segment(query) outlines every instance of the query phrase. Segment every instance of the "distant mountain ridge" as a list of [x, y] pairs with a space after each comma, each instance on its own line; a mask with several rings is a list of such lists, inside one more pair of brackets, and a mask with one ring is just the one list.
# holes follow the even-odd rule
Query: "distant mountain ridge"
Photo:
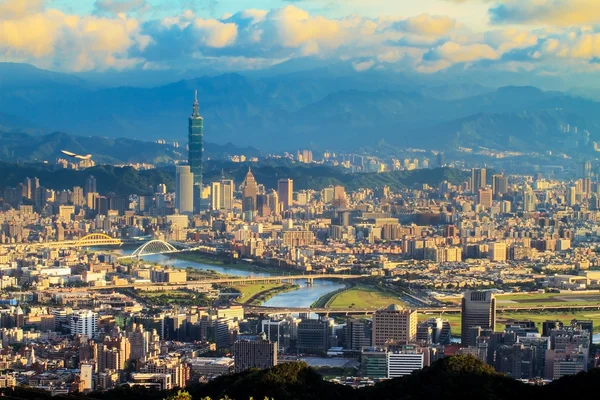
[[[47, 161], [52, 162], [59, 158], [67, 158], [60, 150], [67, 150], [81, 154], [92, 154], [92, 159], [97, 163], [121, 164], [126, 163], [150, 163], [155, 164], [170, 163], [176, 160], [187, 160], [186, 142], [182, 143], [179, 147], [175, 147], [173, 143], [163, 144], [124, 138], [110, 138], [94, 136], [79, 136], [71, 135], [61, 132], [54, 132], [46, 135], [32, 134], [20, 131], [10, 131], [8, 132], [0, 132], [0, 160], [12, 162], [20, 161], [24, 162]], [[260, 151], [250, 147], [242, 148], [229, 143], [222, 145], [210, 143], [204, 143], [205, 159], [223, 159], [229, 156], [245, 154], [247, 157], [260, 156]]]
[[[382, 140], [393, 145], [451, 151], [459, 146], [493, 148], [498, 150], [527, 151], [534, 148], [540, 151], [565, 149], [573, 153], [592, 154], [594, 147], [580, 144], [600, 141], [600, 102], [559, 92], [548, 92], [529, 86], [508, 86], [494, 90], [475, 85], [411, 81], [412, 77], [369, 71], [361, 74], [345, 71], [337, 77], [331, 68], [268, 76], [247, 76], [234, 73], [188, 79], [152, 88], [119, 87], [97, 88], [80, 78], [25, 67], [23, 77], [13, 82], [5, 77], [8, 72], [15, 73], [15, 65], [0, 64], [0, 113], [24, 119], [24, 123], [46, 131], [61, 131], [85, 136], [120, 137], [142, 140], [185, 141], [194, 90], [198, 90], [201, 110], [205, 123], [205, 139], [209, 142], [227, 143], [279, 151], [311, 146], [316, 149], [353, 150]], [[589, 134], [585, 140], [577, 138], [578, 145], [563, 147], [564, 141], [536, 140], [549, 133], [559, 138], [560, 125], [576, 126], [580, 131], [588, 130]], [[20, 128], [11, 122], [9, 128]]]

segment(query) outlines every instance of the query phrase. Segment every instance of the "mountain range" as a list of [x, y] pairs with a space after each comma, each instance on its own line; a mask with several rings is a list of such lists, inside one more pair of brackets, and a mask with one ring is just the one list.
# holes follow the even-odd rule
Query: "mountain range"
[[[45, 161], [52, 162], [59, 158], [67, 158], [60, 150], [66, 150], [81, 154], [91, 153], [96, 164], [151, 163], [158, 166], [175, 161], [187, 160], [187, 151], [185, 145], [177, 146], [173, 143], [161, 143], [122, 138], [111, 138], [95, 136], [79, 136], [58, 132], [46, 134], [30, 133], [21, 130], [4, 132], [0, 131], [0, 160], [10, 162], [36, 162]], [[250, 158], [260, 156], [261, 152], [251, 147], [240, 148], [230, 143], [222, 144], [223, 145], [204, 142], [204, 159], [224, 159], [230, 156], [243, 154]]]
[[[445, 180], [455, 184], [464, 182], [469, 176], [467, 172], [451, 168], [423, 169], [408, 171], [395, 171], [387, 173], [350, 174], [340, 167], [294, 164], [285, 161], [254, 163], [236, 163], [220, 160], [211, 160], [204, 163], [203, 182], [218, 181], [223, 175], [239, 185], [244, 179], [250, 166], [257, 181], [269, 189], [276, 189], [278, 180], [283, 177], [294, 179], [294, 190], [312, 189], [318, 190], [331, 185], [344, 185], [348, 191], [363, 188], [376, 189], [387, 185], [393, 190], [412, 186], [418, 183], [436, 186]], [[120, 167], [102, 165], [82, 170], [56, 169], [51, 165], [43, 163], [30, 163], [22, 164], [8, 163], [0, 161], [0, 190], [6, 187], [15, 187], [27, 178], [38, 177], [41, 185], [49, 189], [61, 190], [70, 189], [74, 186], [83, 186], [90, 174], [96, 178], [98, 190], [103, 195], [111, 192], [126, 196], [133, 194], [152, 194], [159, 183], [164, 183], [169, 191], [173, 191], [175, 186], [175, 168], [170, 166], [145, 170], [137, 170], [130, 166]]]
[[307, 147], [315, 149], [352, 150], [382, 141], [391, 146], [412, 147], [451, 151], [461, 147], [523, 152], [565, 152], [571, 154], [594, 154], [593, 142], [600, 141], [600, 104], [590, 97], [578, 97], [582, 90], [567, 92], [544, 91], [534, 87], [503, 87], [494, 89], [468, 83], [446, 84], [416, 80], [412, 77], [375, 71], [340, 73], [327, 68], [311, 71], [283, 73], [270, 76], [253, 76], [234, 73], [194, 78], [154, 87], [105, 87], [86, 81], [83, 77], [41, 70], [29, 65], [2, 63], [0, 67], [0, 130], [39, 133], [59, 131], [77, 135], [133, 139], [147, 141], [161, 139], [185, 143], [194, 90], [197, 90], [205, 125], [205, 140], [222, 144], [229, 142], [239, 145], [279, 151]]

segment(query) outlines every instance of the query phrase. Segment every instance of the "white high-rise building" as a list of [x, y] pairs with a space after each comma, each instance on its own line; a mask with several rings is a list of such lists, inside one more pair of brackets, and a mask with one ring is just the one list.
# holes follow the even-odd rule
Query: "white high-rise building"
[[425, 356], [423, 352], [407, 349], [397, 352], [387, 352], [388, 378], [392, 378], [401, 377], [406, 375], [410, 375], [413, 371], [421, 369], [424, 367]]
[[220, 209], [227, 210], [232, 210], [233, 208], [234, 188], [234, 184], [233, 180], [222, 179], [220, 183], [220, 188], [221, 192], [220, 199]]
[[176, 175], [175, 206], [181, 214], [191, 214], [194, 210], [194, 177], [190, 170], [190, 166], [176, 166]]
[[93, 338], [97, 331], [98, 314], [89, 310], [81, 310], [79, 311], [74, 311], [71, 317], [70, 326], [71, 334], [74, 335], [78, 334], [87, 336], [89, 338]]
[[221, 183], [219, 182], [212, 182], [211, 185], [211, 209], [213, 210], [217, 210], [221, 209], [221, 203], [222, 205], [221, 196]]

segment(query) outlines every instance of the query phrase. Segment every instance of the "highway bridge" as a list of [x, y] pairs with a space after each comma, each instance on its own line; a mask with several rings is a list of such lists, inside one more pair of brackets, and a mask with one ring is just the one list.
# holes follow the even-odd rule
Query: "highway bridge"
[[[372, 314], [378, 310], [377, 308], [316, 308], [309, 308], [303, 307], [293, 308], [287, 307], [283, 308], [258, 306], [245, 306], [246, 313], [267, 315], [295, 313], [313, 313], [329, 315], [368, 315]], [[497, 308], [497, 313], [512, 312], [552, 311], [594, 310], [595, 311], [600, 311], [600, 304], [578, 305], [573, 305], [565, 304], [557, 306], [529, 306], [507, 307]], [[461, 307], [448, 307], [428, 308], [410, 307], [422, 314], [457, 314], [461, 312]]]
[[104, 290], [112, 290], [128, 288], [132, 288], [138, 290], [163, 290], [192, 289], [203, 288], [207, 286], [216, 284], [226, 286], [262, 283], [260, 284], [291, 282], [297, 280], [305, 280], [309, 285], [315, 280], [324, 279], [347, 280], [363, 278], [368, 275], [329, 274], [315, 274], [313, 275], [294, 275], [276, 276], [254, 277], [229, 277], [192, 281], [188, 281], [184, 283], [134, 283], [123, 285], [117, 285], [97, 286], [70, 288], [65, 288], [47, 289], [46, 292], [80, 292]]

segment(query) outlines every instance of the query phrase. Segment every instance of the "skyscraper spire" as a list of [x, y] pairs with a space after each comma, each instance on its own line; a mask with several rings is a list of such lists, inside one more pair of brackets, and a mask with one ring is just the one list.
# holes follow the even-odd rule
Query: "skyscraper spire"
[[199, 111], [199, 105], [197, 93], [197, 90], [195, 90], [195, 99], [193, 105], [193, 112], [192, 117], [198, 117], [200, 116]]

